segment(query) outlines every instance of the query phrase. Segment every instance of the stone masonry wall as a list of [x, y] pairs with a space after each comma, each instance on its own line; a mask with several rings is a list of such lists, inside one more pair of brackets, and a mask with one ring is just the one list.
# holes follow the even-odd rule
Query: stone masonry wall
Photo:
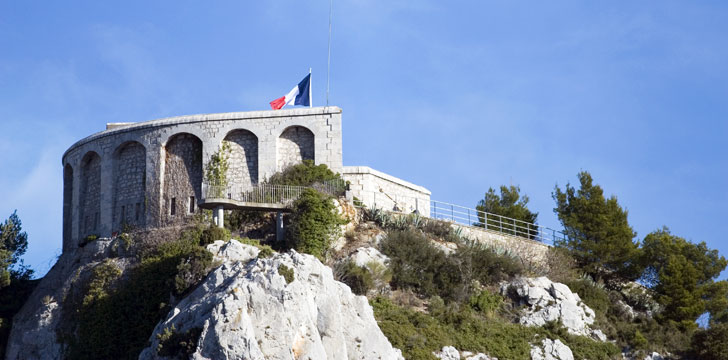
[[546, 266], [547, 255], [549, 246], [543, 243], [497, 232], [480, 228], [465, 226], [458, 224], [451, 225], [461, 229], [461, 235], [466, 238], [477, 241], [500, 250], [506, 250], [518, 256], [525, 265], [530, 268]]
[[258, 183], [258, 139], [254, 134], [246, 130], [235, 130], [226, 135], [225, 140], [230, 145], [229, 162], [229, 166], [227, 174], [227, 179], [229, 184], [245, 187]]
[[425, 188], [364, 166], [346, 166], [343, 171], [342, 175], [344, 179], [350, 182], [350, 191], [353, 197], [356, 197], [368, 207], [375, 207], [390, 211], [411, 213], [417, 210], [422, 216], [430, 216], [430, 191]]
[[72, 233], [72, 224], [71, 220], [73, 185], [73, 168], [68, 164], [64, 166], [63, 189], [63, 241], [64, 245], [70, 241]]
[[192, 198], [194, 196], [194, 209], [198, 210], [196, 204], [201, 198], [202, 170], [202, 142], [192, 134], [179, 134], [172, 138], [165, 147], [166, 151], [164, 181], [164, 204], [163, 209], [166, 213], [166, 223], [177, 222], [191, 214], [190, 210]]
[[294, 126], [284, 131], [278, 139], [277, 168], [280, 171], [291, 165], [299, 164], [304, 160], [314, 160], [315, 155], [314, 136], [310, 130], [300, 126]]
[[[313, 159], [316, 164], [325, 164], [335, 172], [343, 172], [342, 156], [341, 109], [337, 107], [320, 107], [316, 108], [296, 108], [288, 110], [243, 112], [183, 116], [138, 123], [112, 124], [105, 130], [78, 141], [63, 154], [63, 167], [70, 166], [69, 181], [64, 181], [65, 193], [70, 200], [64, 212], [64, 224], [69, 224], [64, 240], [64, 249], [74, 248], [87, 235], [83, 227], [84, 219], [88, 214], [91, 227], [96, 219], [97, 234], [107, 237], [117, 230], [121, 216], [120, 199], [115, 188], [134, 189], [128, 199], [135, 198], [139, 193], [138, 185], [124, 186], [116, 178], [123, 171], [115, 170], [115, 158], [128, 142], [137, 142], [144, 148], [145, 168], [135, 167], [134, 174], [144, 173], [143, 219], [139, 220], [144, 228], [163, 227], [169, 225], [169, 207], [166, 199], [184, 197], [177, 206], [179, 211], [186, 212], [189, 196], [201, 197], [197, 186], [202, 178], [204, 166], [226, 137], [235, 138], [248, 132], [252, 136], [244, 136], [245, 140], [237, 139], [241, 151], [233, 155], [236, 159], [233, 169], [241, 177], [231, 176], [237, 181], [246, 182], [245, 171], [239, 172], [235, 170], [247, 167], [249, 182], [263, 181], [279, 169], [279, 158], [284, 163], [291, 163], [305, 159]], [[185, 133], [198, 139], [195, 151], [200, 154], [194, 165], [179, 167], [184, 161], [167, 160], [166, 146], [171, 146], [175, 136]], [[83, 170], [82, 162], [91, 154], [98, 154], [91, 172]], [[125, 205], [125, 212], [135, 219], [136, 201], [131, 210]], [[134, 163], [143, 156], [137, 151]], [[253, 135], [258, 149], [253, 150]], [[245, 158], [245, 166], [236, 160]], [[279, 152], [279, 140], [284, 148]], [[192, 182], [183, 185], [187, 178]], [[296, 129], [280, 136], [289, 129]], [[86, 175], [93, 173], [91, 179]]]
[[90, 153], [85, 158], [81, 170], [81, 205], [80, 209], [82, 222], [79, 223], [80, 228], [81, 238], [88, 236], [86, 235], [96, 234], [99, 229], [100, 201], [101, 158], [95, 153]]
[[143, 145], [137, 142], [132, 142], [126, 144], [118, 151], [114, 160], [114, 188], [113, 192], [114, 200], [113, 213], [114, 231], [120, 231], [124, 224], [136, 226], [143, 226], [145, 219], [144, 213], [145, 209], [146, 157], [146, 151]]

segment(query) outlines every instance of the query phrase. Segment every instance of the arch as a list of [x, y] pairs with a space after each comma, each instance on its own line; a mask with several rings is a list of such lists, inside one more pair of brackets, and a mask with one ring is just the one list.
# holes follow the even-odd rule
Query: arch
[[297, 164], [305, 160], [315, 160], [315, 138], [313, 132], [309, 129], [305, 127], [296, 125], [286, 128], [277, 139], [276, 153], [277, 157], [277, 170], [280, 171], [291, 165]]
[[93, 234], [98, 235], [100, 228], [100, 207], [101, 163], [101, 157], [95, 151], [89, 151], [83, 156], [80, 166], [81, 174], [80, 178], [79, 219], [79, 237], [84, 238], [89, 235]]
[[141, 143], [134, 141], [128, 141], [118, 146], [114, 152], [113, 159], [112, 221], [114, 230], [121, 230], [126, 225], [143, 226], [146, 220], [145, 211], [146, 173], [146, 149]]
[[69, 164], [64, 165], [63, 182], [63, 248], [66, 249], [70, 244], [72, 233], [72, 220], [73, 176], [73, 167]]
[[165, 157], [164, 176], [163, 181], [164, 185], [163, 194], [163, 217], [169, 222], [176, 222], [197, 210], [197, 203], [201, 198], [201, 187], [203, 175], [202, 164], [202, 141], [197, 136], [187, 133], [178, 133], [169, 138], [164, 147]]
[[258, 139], [256, 135], [250, 131], [243, 129], [236, 129], [229, 132], [223, 140], [229, 144], [230, 148], [227, 177], [229, 184], [246, 187], [258, 183]]

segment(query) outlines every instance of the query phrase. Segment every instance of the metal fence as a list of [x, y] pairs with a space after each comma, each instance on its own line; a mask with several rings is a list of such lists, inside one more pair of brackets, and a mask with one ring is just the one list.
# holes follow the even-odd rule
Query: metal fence
[[549, 245], [553, 245], [555, 241], [561, 241], [565, 239], [565, 234], [557, 230], [529, 223], [524, 221], [461, 206], [432, 200], [430, 206], [430, 217], [435, 219], [446, 220], [466, 226], [482, 228], [506, 234], [525, 238], [541, 242]]
[[207, 182], [203, 182], [202, 187], [202, 194], [204, 199], [226, 199], [240, 202], [268, 204], [278, 204], [289, 205], [294, 201], [299, 198], [305, 189], [311, 188], [321, 192], [335, 196], [343, 195], [346, 189], [346, 183], [342, 180], [334, 180], [314, 184], [309, 186], [276, 185], [270, 184], [242, 185], [223, 185]]

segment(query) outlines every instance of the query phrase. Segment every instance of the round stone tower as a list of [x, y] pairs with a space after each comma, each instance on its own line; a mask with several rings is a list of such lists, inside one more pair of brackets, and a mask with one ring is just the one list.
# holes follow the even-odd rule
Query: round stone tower
[[228, 182], [245, 187], [257, 184], [287, 166], [309, 159], [318, 164], [325, 164], [335, 172], [343, 172], [342, 155], [341, 110], [337, 106], [286, 110], [208, 114], [174, 117], [138, 123], [107, 124], [107, 129], [76, 142], [63, 154], [63, 251], [76, 247], [89, 235], [107, 237], [127, 226], [138, 228], [159, 228], [182, 223], [199, 209], [198, 204], [201, 199], [205, 165], [225, 141], [229, 146]]

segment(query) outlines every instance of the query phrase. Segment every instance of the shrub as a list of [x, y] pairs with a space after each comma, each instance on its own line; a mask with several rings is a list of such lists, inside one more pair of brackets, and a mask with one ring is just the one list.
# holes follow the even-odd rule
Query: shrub
[[121, 274], [121, 270], [116, 266], [112, 260], [107, 259], [102, 263], [93, 268], [91, 277], [86, 290], [86, 294], [83, 299], [83, 305], [87, 306], [108, 296], [108, 292], [110, 289], [111, 284], [117, 280]]
[[174, 325], [172, 327], [163, 329], [163, 332], [157, 335], [159, 342], [157, 349], [157, 354], [164, 357], [183, 358], [187, 358], [194, 353], [202, 331], [202, 329], [198, 327], [192, 328], [182, 333], [176, 332]]
[[102, 296], [93, 296], [92, 301], [64, 304], [64, 309], [68, 309], [66, 322], [70, 325], [75, 322], [75, 328], [60, 332], [59, 337], [66, 344], [66, 357], [74, 359], [136, 359], [139, 353], [147, 344], [149, 335], [153, 330], [157, 323], [169, 310], [167, 303], [172, 295], [182, 293], [188, 290], [176, 279], [180, 272], [190, 271], [184, 278], [201, 278], [209, 269], [196, 263], [206, 258], [200, 245], [201, 228], [193, 228], [184, 232], [179, 240], [160, 244], [154, 248], [148, 248], [140, 254], [141, 258], [140, 262], [128, 271], [129, 277], [115, 285]]
[[646, 349], [648, 342], [647, 338], [638, 330], [635, 330], [634, 334], [630, 343], [630, 345], [633, 349], [642, 350]]
[[311, 254], [321, 259], [325, 256], [328, 251], [331, 239], [340, 231], [339, 226], [347, 222], [338, 215], [330, 197], [315, 190], [311, 189], [305, 189], [302, 194], [293, 204], [292, 213], [288, 230], [288, 240], [289, 246], [300, 252]]
[[267, 182], [271, 184], [281, 185], [304, 186], [308, 186], [318, 182], [341, 179], [340, 175], [331, 171], [325, 164], [315, 165], [313, 160], [303, 160], [302, 163], [288, 167], [282, 171], [273, 175]]
[[728, 323], [713, 323], [708, 329], [700, 330], [694, 335], [692, 342], [692, 351], [695, 356], [700, 359], [713, 360], [728, 360]]
[[596, 312], [602, 314], [606, 314], [610, 306], [611, 301], [606, 290], [597, 286], [586, 278], [565, 282], [571, 291], [577, 293], [585, 304], [591, 308]]
[[334, 270], [338, 280], [348, 285], [355, 294], [360, 295], [365, 295], [375, 286], [372, 274], [366, 267], [358, 266], [352, 261], [347, 261], [336, 265]]
[[200, 238], [200, 245], [205, 246], [212, 243], [217, 240], [228, 241], [231, 237], [230, 231], [224, 228], [222, 228], [213, 225], [202, 231]]
[[471, 296], [469, 300], [469, 304], [473, 309], [482, 313], [488, 316], [492, 316], [503, 304], [503, 297], [499, 295], [486, 290], [484, 290], [477, 294]]
[[522, 265], [514, 258], [498, 254], [491, 249], [476, 243], [460, 246], [455, 253], [448, 255], [434, 246], [426, 236], [417, 230], [411, 229], [404, 231], [396, 231], [388, 233], [381, 245], [383, 253], [390, 257], [390, 268], [392, 272], [392, 285], [398, 288], [412, 289], [427, 297], [437, 295], [449, 300], [466, 300], [470, 297], [471, 288], [476, 281], [482, 284], [494, 284], [511, 276], [519, 274], [523, 271]]
[[446, 254], [433, 246], [423, 234], [415, 230], [389, 232], [386, 237], [382, 240], [381, 247], [382, 252], [390, 257], [390, 268], [392, 272], [392, 285], [397, 288], [412, 289], [425, 296], [439, 295], [446, 297], [454, 292], [454, 287], [462, 284], [458, 272], [453, 272]]
[[247, 245], [255, 246], [259, 251], [258, 258], [265, 258], [269, 257], [273, 255], [274, 251], [269, 245], [261, 244], [259, 240], [255, 239], [243, 238], [236, 237], [235, 239], [240, 242]]
[[283, 264], [280, 264], [278, 268], [278, 274], [282, 276], [286, 281], [287, 285], [294, 281], [295, 277], [295, 275], [294, 270], [290, 268]]
[[212, 264], [213, 255], [208, 251], [201, 247], [195, 247], [186, 258], [181, 260], [177, 267], [177, 273], [174, 279], [176, 294], [182, 294], [205, 277], [209, 271]]

